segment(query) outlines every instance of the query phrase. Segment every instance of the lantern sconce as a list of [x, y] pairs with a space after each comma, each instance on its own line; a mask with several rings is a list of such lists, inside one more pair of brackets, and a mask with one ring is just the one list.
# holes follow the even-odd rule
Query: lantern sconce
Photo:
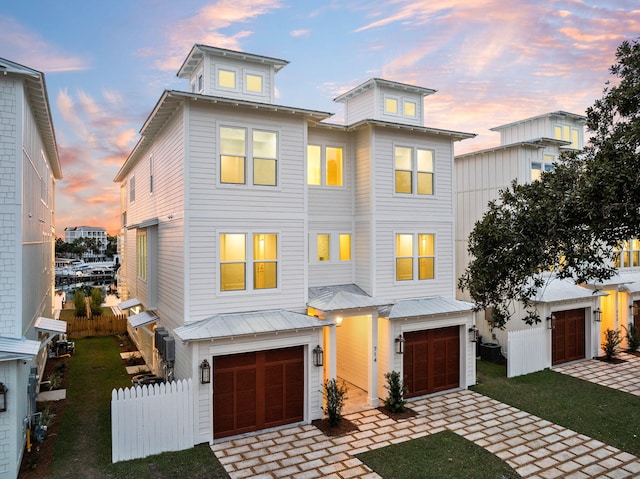
[[6, 395], [8, 391], [8, 388], [2, 383], [0, 383], [0, 412], [4, 412], [7, 411], [7, 402]]
[[313, 362], [314, 366], [318, 367], [322, 367], [323, 365], [323, 350], [319, 345], [314, 348], [312, 352], [313, 354]]
[[206, 384], [210, 383], [211, 379], [211, 367], [207, 359], [204, 359], [200, 365], [199, 367], [200, 369], [200, 380], [201, 384]]
[[547, 323], [547, 328], [550, 330], [556, 329], [555, 328], [554, 322], [556, 318], [554, 314], [550, 314], [550, 315], [546, 317]]
[[637, 316], [639, 313], [639, 308], [638, 303], [634, 302], [629, 306], [629, 308], [633, 317]]
[[396, 353], [399, 354], [404, 354], [404, 347], [405, 339], [401, 333], [395, 340]]
[[475, 343], [479, 342], [478, 341], [478, 329], [475, 324], [473, 326], [468, 329], [470, 342]]
[[598, 308], [597, 308], [593, 311], [594, 317], [594, 321], [597, 322], [601, 322], [601, 310]]

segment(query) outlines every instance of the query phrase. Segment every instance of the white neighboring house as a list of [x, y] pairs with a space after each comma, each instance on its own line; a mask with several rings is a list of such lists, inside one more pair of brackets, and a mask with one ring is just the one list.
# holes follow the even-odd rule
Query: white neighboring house
[[[456, 254], [457, 264], [456, 278], [461, 276], [469, 262], [467, 248], [469, 235], [477, 221], [481, 219], [490, 201], [497, 198], [499, 190], [508, 187], [514, 179], [522, 184], [537, 180], [542, 172], [552, 170], [554, 163], [564, 149], [582, 149], [584, 144], [584, 127], [587, 117], [562, 111], [557, 111], [493, 128], [500, 133], [500, 146], [455, 156], [457, 208]], [[508, 362], [524, 365], [518, 369], [524, 373], [579, 359], [590, 358], [598, 355], [600, 333], [599, 294], [570, 282], [552, 279], [536, 298], [537, 308], [543, 320], [541, 324], [529, 326], [521, 320], [524, 316], [522, 309], [517, 307], [505, 330], [491, 330], [487, 321], [478, 321], [478, 326], [484, 342], [497, 343]], [[518, 346], [510, 350], [509, 343], [527, 335], [513, 335], [517, 331], [528, 331], [536, 343], [534, 349]], [[458, 299], [470, 300], [467, 292], [458, 292]], [[484, 311], [487, 316], [492, 312]]]
[[0, 190], [0, 221], [2, 228], [0, 239], [0, 266], [2, 281], [0, 290], [0, 388], [7, 391], [0, 396], [0, 479], [12, 479], [17, 478], [25, 445], [27, 425], [35, 410], [35, 399], [38, 387], [37, 376], [43, 370], [46, 360], [46, 342], [55, 334], [66, 331], [66, 323], [50, 319], [53, 311], [54, 260], [55, 231], [54, 227], [55, 181], [62, 178], [54, 130], [51, 118], [44, 75], [28, 67], [0, 58], [0, 162], [3, 186]]
[[106, 229], [103, 227], [83, 226], [65, 227], [65, 243], [73, 243], [75, 239], [83, 238], [96, 239], [100, 250], [97, 253], [93, 251], [88, 251], [82, 255], [82, 260], [96, 260], [105, 258], [105, 253], [107, 248], [108, 242]]
[[[363, 390], [371, 407], [386, 395], [384, 373], [397, 369], [407, 380], [410, 398], [475, 384], [475, 344], [468, 338], [475, 319], [470, 303], [455, 300], [453, 161], [453, 143], [475, 135], [423, 126], [423, 100], [434, 90], [380, 79], [371, 79], [335, 99], [345, 105], [346, 125], [328, 123], [329, 113], [275, 104], [275, 74], [287, 64], [285, 60], [195, 44], [177, 75], [189, 81], [191, 92], [165, 91], [141, 129], [141, 138], [114, 179], [121, 184], [122, 225], [119, 239], [121, 308], [130, 310], [129, 331], [155, 372], [177, 379], [196, 378], [194, 443], [211, 442], [215, 439], [322, 418], [322, 381], [336, 376]], [[211, 365], [212, 382], [200, 384], [200, 367]]]

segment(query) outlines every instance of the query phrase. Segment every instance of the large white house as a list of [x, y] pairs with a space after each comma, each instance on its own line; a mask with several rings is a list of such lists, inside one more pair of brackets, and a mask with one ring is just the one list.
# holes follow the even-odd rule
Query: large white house
[[82, 226], [65, 227], [65, 243], [72, 243], [76, 240], [82, 238], [92, 239], [96, 241], [98, 249], [97, 251], [88, 251], [82, 255], [82, 259], [95, 260], [104, 259], [108, 243], [107, 233], [105, 227]]
[[[477, 221], [481, 219], [490, 201], [497, 198], [499, 190], [507, 188], [515, 179], [520, 185], [537, 180], [543, 171], [553, 170], [553, 164], [565, 149], [582, 149], [584, 145], [584, 128], [586, 117], [562, 111], [557, 111], [503, 125], [492, 129], [500, 133], [500, 146], [456, 156], [455, 160], [457, 209], [456, 253], [457, 265], [456, 277], [461, 277], [470, 260], [467, 249], [469, 235]], [[555, 279], [550, 274], [550, 280], [534, 300], [542, 321], [539, 325], [529, 326], [522, 320], [524, 316], [521, 306], [514, 305], [513, 315], [504, 330], [491, 329], [489, 321], [480, 320], [485, 315], [490, 316], [491, 310], [479, 314], [478, 328], [484, 341], [499, 345], [502, 353], [508, 360], [509, 375], [524, 374], [571, 361], [598, 356], [600, 349], [600, 298], [603, 294], [567, 281]], [[458, 299], [470, 300], [467, 293], [459, 292]]]
[[34, 417], [39, 374], [43, 370], [46, 359], [46, 342], [53, 335], [66, 330], [66, 323], [51, 319], [53, 304], [55, 230], [54, 225], [54, 205], [55, 181], [62, 178], [54, 130], [51, 118], [44, 74], [0, 57], [0, 168], [2, 172], [0, 195], [0, 275], [2, 279], [0, 287], [0, 479], [15, 479], [18, 475], [28, 428]]
[[[468, 386], [475, 383], [475, 344], [469, 340], [474, 320], [471, 303], [455, 300], [453, 143], [475, 135], [424, 126], [423, 100], [434, 90], [375, 78], [335, 98], [345, 107], [346, 124], [329, 123], [330, 113], [275, 104], [275, 75], [288, 64], [285, 60], [195, 44], [177, 74], [188, 82], [190, 91], [164, 91], [141, 130], [141, 138], [114, 179], [121, 184], [122, 225], [120, 235], [122, 308], [130, 309], [130, 333], [156, 372], [175, 379], [197, 379], [194, 443], [321, 418], [323, 380], [337, 377], [364, 391], [371, 406], [386, 396], [384, 373], [399, 370], [406, 379], [411, 397]], [[210, 365], [213, 381], [201, 385], [200, 367]]]

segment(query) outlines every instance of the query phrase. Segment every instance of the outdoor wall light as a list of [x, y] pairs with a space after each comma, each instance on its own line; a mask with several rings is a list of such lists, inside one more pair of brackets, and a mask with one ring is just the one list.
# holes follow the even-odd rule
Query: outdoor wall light
[[0, 412], [4, 412], [7, 411], [7, 402], [6, 395], [8, 391], [7, 387], [2, 383], [0, 383]]
[[476, 343], [478, 340], [478, 330], [475, 324], [470, 328], [468, 329], [470, 342]]
[[547, 322], [547, 326], [549, 330], [555, 329], [555, 327], [554, 322], [556, 318], [555, 315], [551, 314], [550, 315], [546, 317]]
[[313, 349], [312, 354], [313, 352], [313, 362], [314, 366], [319, 367], [323, 366], [323, 349], [318, 345], [317, 347]]
[[597, 308], [593, 311], [594, 317], [594, 321], [597, 322], [601, 322], [601, 310], [598, 308]]
[[639, 312], [639, 308], [637, 303], [635, 302], [633, 302], [629, 307], [631, 311], [632, 316], [637, 316]]
[[200, 380], [201, 384], [206, 384], [210, 383], [211, 379], [211, 367], [207, 359], [204, 359], [200, 365], [199, 367], [200, 371]]
[[401, 333], [396, 339], [395, 337], [395, 349], [397, 354], [404, 354], [404, 347], [405, 339]]

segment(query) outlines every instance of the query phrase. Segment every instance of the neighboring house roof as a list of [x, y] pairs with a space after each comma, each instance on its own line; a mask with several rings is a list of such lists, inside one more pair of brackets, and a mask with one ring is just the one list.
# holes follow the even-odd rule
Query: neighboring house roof
[[0, 362], [19, 359], [26, 359], [37, 355], [41, 344], [39, 341], [29, 340], [25, 338], [16, 338], [0, 337]]
[[479, 155], [505, 150], [523, 148], [543, 149], [548, 146], [556, 146], [560, 148], [564, 146], [569, 146], [572, 142], [543, 137], [541, 138], [508, 144], [471, 152], [459, 155], [456, 155], [454, 159], [460, 159], [472, 157]]
[[180, 78], [188, 77], [200, 63], [206, 53], [212, 54], [218, 56], [232, 58], [247, 61], [251, 61], [255, 63], [261, 63], [273, 65], [276, 72], [286, 66], [289, 62], [285, 60], [238, 51], [215, 47], [202, 44], [195, 44], [188, 55], [176, 75]]
[[369, 308], [376, 308], [380, 306], [391, 304], [387, 301], [379, 300], [370, 296], [355, 284], [315, 287], [309, 288], [308, 306], [321, 311], [332, 311], [356, 309]]
[[57, 179], [62, 179], [62, 172], [58, 155], [57, 144], [50, 109], [44, 74], [38, 71], [3, 58], [0, 58], [0, 72], [6, 74], [13, 74], [21, 77], [25, 79], [25, 88], [36, 123], [39, 132], [42, 138], [44, 148], [47, 154], [50, 164], [53, 176]]
[[619, 286], [621, 290], [631, 293], [640, 293], [640, 271], [634, 270], [636, 271], [619, 271], [616, 275], [609, 279], [602, 282], [589, 285], [590, 287], [594, 287], [595, 289]]
[[107, 230], [103, 227], [85, 226], [76, 226], [74, 227], [67, 227], [66, 226], [65, 231], [79, 231], [77, 230], [86, 231], [105, 231]]
[[344, 93], [333, 99], [336, 102], [343, 102], [375, 86], [383, 86], [419, 94], [423, 96], [431, 95], [437, 90], [417, 86], [378, 78], [372, 78]]
[[400, 300], [389, 307], [380, 311], [380, 315], [387, 318], [392, 319], [428, 316], [453, 313], [470, 312], [473, 310], [473, 304], [468, 302], [442, 297], [436, 296], [412, 299]]
[[595, 296], [601, 296], [606, 294], [577, 285], [569, 279], [562, 279], [549, 277], [538, 291], [532, 301], [539, 303], [547, 303], [586, 299], [592, 298]]
[[564, 111], [556, 111], [520, 120], [496, 127], [490, 128], [491, 131], [499, 131], [505, 129], [527, 122], [544, 118], [549, 118], [556, 117], [565, 118], [582, 123], [586, 123], [587, 117], [580, 115]]
[[329, 326], [333, 324], [308, 315], [282, 310], [268, 310], [264, 311], [219, 314], [209, 318], [177, 328], [173, 331], [183, 342], [199, 340], [245, 336], [251, 336], [289, 331], [297, 331]]
[[115, 177], [114, 182], [122, 182], [126, 176], [146, 150], [156, 136], [185, 101], [203, 101], [212, 104], [217, 104], [252, 110], [259, 110], [284, 113], [304, 116], [319, 121], [331, 117], [331, 113], [314, 110], [243, 100], [171, 90], [165, 90], [149, 116], [140, 130], [141, 137]]

